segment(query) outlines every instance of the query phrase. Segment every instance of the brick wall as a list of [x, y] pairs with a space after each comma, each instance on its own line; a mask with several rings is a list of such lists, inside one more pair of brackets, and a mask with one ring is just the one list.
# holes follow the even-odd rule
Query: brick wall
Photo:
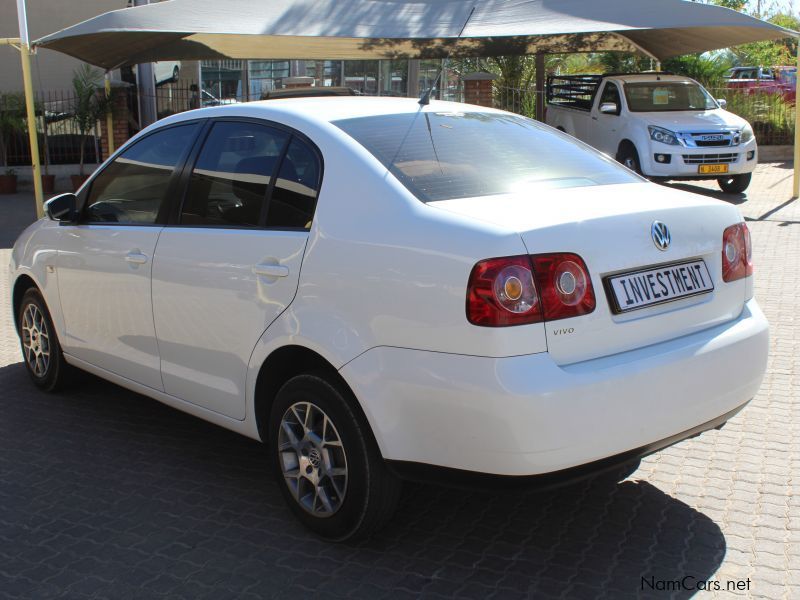
[[464, 76], [464, 97], [466, 103], [489, 107], [492, 107], [494, 103], [493, 94], [494, 80], [498, 77], [492, 73], [478, 72], [469, 74]]

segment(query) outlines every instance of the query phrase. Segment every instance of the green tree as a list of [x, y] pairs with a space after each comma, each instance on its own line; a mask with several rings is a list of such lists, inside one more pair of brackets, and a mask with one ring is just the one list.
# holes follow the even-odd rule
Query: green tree
[[100, 92], [102, 81], [102, 74], [98, 70], [91, 67], [87, 64], [84, 64], [73, 72], [73, 98], [72, 107], [73, 119], [80, 133], [80, 166], [79, 171], [80, 175], [84, 175], [84, 163], [86, 138], [99, 119], [107, 114], [111, 105], [111, 98]]
[[25, 104], [23, 94], [15, 93], [0, 94], [0, 162], [4, 168], [8, 168], [8, 145], [12, 137], [20, 131], [25, 130]]
[[[797, 47], [797, 38], [787, 38], [773, 41], [762, 41], [741, 45], [731, 49], [737, 63], [741, 65], [764, 66], [791, 65], [796, 61]], [[772, 23], [785, 28], [797, 31], [800, 27], [800, 20], [792, 15], [779, 13], [767, 20]]]
[[724, 77], [728, 69], [732, 66], [729, 57], [723, 54], [692, 54], [673, 58], [666, 60], [662, 63], [663, 70], [690, 77], [709, 89], [724, 87]]

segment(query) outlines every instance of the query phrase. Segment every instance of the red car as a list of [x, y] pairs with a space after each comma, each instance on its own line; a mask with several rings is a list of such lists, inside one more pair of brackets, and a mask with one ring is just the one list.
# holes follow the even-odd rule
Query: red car
[[788, 101], [794, 103], [796, 95], [796, 86], [797, 66], [777, 66], [773, 67], [736, 67], [730, 70], [727, 79], [727, 89], [745, 89], [750, 93], [761, 92], [779, 94]]

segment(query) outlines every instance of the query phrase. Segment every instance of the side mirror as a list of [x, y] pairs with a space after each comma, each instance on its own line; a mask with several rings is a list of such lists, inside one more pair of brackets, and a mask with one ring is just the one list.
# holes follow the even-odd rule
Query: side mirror
[[66, 193], [54, 197], [47, 201], [44, 206], [45, 214], [52, 220], [62, 222], [74, 222], [77, 217], [77, 198], [75, 194], [71, 193]]
[[726, 109], [727, 107], [727, 101], [724, 99], [717, 99], [717, 103], [718, 103], [720, 108], [722, 109]]
[[612, 102], [605, 102], [600, 105], [599, 109], [600, 113], [607, 114], [618, 114], [618, 107], [616, 103]]

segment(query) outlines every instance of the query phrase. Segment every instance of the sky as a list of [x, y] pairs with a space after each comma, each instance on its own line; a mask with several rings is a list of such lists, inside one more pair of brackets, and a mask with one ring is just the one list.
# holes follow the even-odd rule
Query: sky
[[768, 15], [778, 12], [790, 12], [797, 15], [800, 10], [800, 0], [759, 0], [748, 0], [748, 12], [755, 12], [760, 4], [762, 12]]

